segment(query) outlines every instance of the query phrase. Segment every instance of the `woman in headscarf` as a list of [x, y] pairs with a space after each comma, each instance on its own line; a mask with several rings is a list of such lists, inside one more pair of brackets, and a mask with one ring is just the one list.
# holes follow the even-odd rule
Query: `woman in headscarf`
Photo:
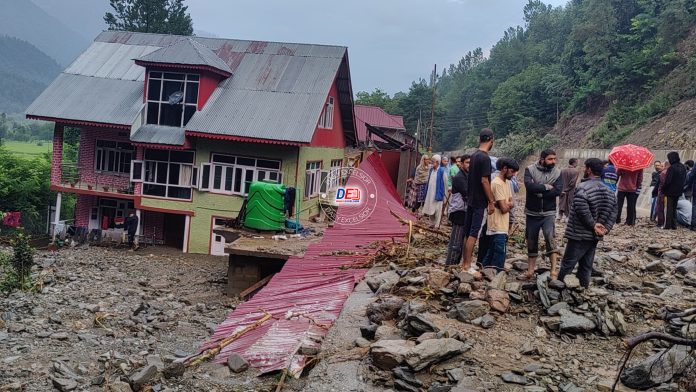
[[413, 178], [409, 179], [410, 183], [409, 192], [407, 196], [407, 206], [411, 208], [414, 213], [422, 206], [426, 196], [429, 171], [429, 158], [426, 154], [421, 157], [420, 164], [416, 167]]
[[439, 227], [442, 214], [443, 204], [447, 190], [448, 178], [447, 169], [441, 165], [441, 156], [436, 154], [432, 157], [431, 161], [433, 165], [429, 172], [427, 190], [422, 213], [430, 217], [430, 226], [434, 228]]

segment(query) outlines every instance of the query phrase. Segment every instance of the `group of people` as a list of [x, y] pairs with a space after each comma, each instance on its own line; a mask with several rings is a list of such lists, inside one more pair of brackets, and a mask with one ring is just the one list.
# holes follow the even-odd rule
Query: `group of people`
[[[616, 224], [622, 224], [622, 209], [626, 203], [625, 225], [631, 226], [636, 224], [638, 198], [643, 180], [643, 170], [629, 171], [615, 168], [611, 162], [593, 158], [585, 160], [583, 168], [578, 168], [578, 159], [570, 159], [568, 168], [557, 169], [557, 154], [551, 149], [543, 150], [538, 161], [524, 169], [524, 183], [526, 190], [525, 211], [525, 236], [527, 245], [528, 267], [525, 278], [532, 278], [536, 269], [536, 262], [540, 254], [540, 233], [544, 239], [543, 255], [549, 258], [552, 279], [562, 280], [578, 266], [576, 275], [583, 287], [589, 286], [595, 250], [598, 244]], [[494, 133], [489, 129], [483, 129], [479, 135], [479, 147], [475, 153], [449, 159], [436, 155], [423, 157], [411, 180], [410, 207], [428, 217], [431, 227], [439, 227], [443, 216], [447, 216], [452, 226], [445, 264], [452, 266], [461, 264], [462, 270], [476, 274], [478, 264], [483, 268], [504, 269], [508, 239], [512, 232], [514, 195], [519, 189], [516, 183], [516, 177], [520, 168], [517, 162], [508, 158], [497, 159], [488, 155], [494, 143]], [[689, 211], [694, 205], [687, 199], [696, 193], [696, 172], [691, 161], [681, 165], [678, 153], [670, 152], [666, 167], [657, 161], [651, 184], [654, 200], [650, 218], [666, 229], [676, 229], [676, 221], [687, 212], [677, 214], [679, 204], [688, 204]], [[556, 223], [559, 219], [567, 223], [565, 234], [567, 243], [559, 268], [558, 261], [560, 254], [556, 236]], [[688, 226], [695, 230], [696, 213], [688, 211]], [[472, 258], [477, 241], [479, 250], [476, 264]]]

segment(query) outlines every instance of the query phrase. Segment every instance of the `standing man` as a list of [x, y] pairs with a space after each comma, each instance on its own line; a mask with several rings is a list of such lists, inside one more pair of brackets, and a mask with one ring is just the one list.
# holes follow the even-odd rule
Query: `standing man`
[[462, 161], [461, 157], [456, 157], [452, 156], [450, 159], [451, 164], [448, 170], [449, 170], [449, 175], [448, 179], [449, 189], [452, 189], [453, 179], [461, 169]]
[[129, 247], [133, 250], [137, 250], [138, 246], [135, 243], [135, 236], [138, 227], [139, 219], [135, 213], [132, 210], [124, 223], [124, 229], [127, 231]]
[[459, 263], [461, 259], [463, 246], [466, 235], [464, 228], [466, 217], [468, 198], [468, 185], [470, 158], [468, 154], [456, 159], [461, 162], [461, 170], [456, 174], [452, 180], [452, 192], [450, 196], [448, 209], [449, 217], [452, 227], [446, 260], [446, 265], [455, 265]]
[[631, 226], [635, 225], [636, 215], [636, 207], [638, 196], [638, 190], [641, 188], [643, 180], [643, 170], [631, 171], [620, 169], [617, 172], [618, 181], [617, 186], [618, 191], [617, 195], [618, 209], [616, 221], [616, 224], [620, 224], [624, 201], [628, 200], [627, 207], [626, 225]]
[[491, 163], [489, 154], [494, 142], [494, 134], [489, 128], [483, 128], [479, 135], [479, 148], [471, 157], [471, 161], [468, 186], [468, 209], [465, 222], [465, 231], [467, 235], [464, 252], [462, 269], [470, 273], [475, 273], [476, 269], [472, 264], [474, 247], [477, 239], [479, 238], [484, 219], [487, 215], [491, 215], [494, 211], [494, 199], [491, 188]]
[[526, 229], [528, 252], [528, 271], [526, 275], [528, 279], [533, 277], [536, 264], [536, 260], [539, 255], [539, 232], [542, 231], [545, 241], [546, 251], [551, 263], [551, 275], [554, 280], [557, 274], [556, 268], [557, 264], [558, 250], [556, 246], [555, 233], [556, 198], [560, 195], [564, 185], [561, 176], [560, 170], [555, 167], [557, 158], [555, 151], [551, 149], [545, 149], [541, 154], [538, 162], [525, 168], [524, 181], [527, 193], [525, 210], [526, 218]]
[[597, 244], [613, 227], [617, 213], [616, 199], [613, 192], [607, 187], [603, 183], [599, 178], [602, 172], [603, 164], [599, 159], [592, 158], [585, 161], [585, 168], [584, 179], [577, 188], [565, 234], [568, 241], [562, 261], [558, 279], [562, 281], [566, 275], [572, 272], [575, 267], [579, 262], [578, 270], [576, 275], [581, 285], [586, 288], [589, 286], [595, 252]]
[[447, 189], [447, 168], [441, 165], [441, 156], [436, 154], [432, 158], [432, 167], [430, 170], [429, 175], [427, 192], [422, 211], [423, 215], [426, 215], [430, 217], [430, 226], [434, 228], [439, 226], [442, 214], [444, 200]]
[[570, 209], [574, 195], [580, 172], [577, 168], [577, 159], [572, 157], [569, 161], [569, 167], [562, 170], [561, 172], [561, 176], [563, 183], [563, 189], [559, 199], [559, 218], [566, 221], [570, 213]]
[[651, 205], [650, 220], [654, 222], [656, 221], [656, 207], [657, 197], [660, 179], [660, 174], [663, 168], [661, 161], [655, 161], [654, 166], [655, 171], [652, 173], [651, 184], [650, 183], [651, 190], [651, 194], [652, 198], [651, 201]]
[[487, 235], [489, 242], [488, 250], [481, 263], [483, 268], [491, 267], [499, 271], [504, 270], [507, 240], [510, 229], [510, 221], [509, 214], [513, 206], [513, 193], [510, 185], [510, 181], [516, 174], [519, 170], [519, 165], [514, 160], [503, 158], [496, 161], [500, 169], [498, 174], [493, 180], [491, 184], [492, 191], [495, 201], [495, 209], [493, 214], [488, 217], [486, 237]]
[[686, 180], [686, 168], [680, 161], [679, 153], [672, 151], [667, 156], [670, 165], [665, 178], [664, 189], [664, 194], [666, 198], [665, 224], [664, 228], [670, 230], [677, 230], [677, 223], [676, 219], [678, 198], [683, 194], [684, 187]]
[[[687, 160], [684, 164], [686, 168], [687, 172], [687, 182], [688, 184], [688, 179], [690, 174], [694, 171], [694, 161], [692, 160]], [[686, 199], [690, 202], [693, 202], [693, 195], [691, 187], [687, 184], [684, 191], [684, 195]]]
[[692, 205], [690, 225], [689, 229], [696, 232], [696, 198], [693, 196], [696, 196], [696, 168], [692, 168], [689, 172], [687, 176], [686, 188], [691, 190], [692, 194], [692, 199], [691, 203]]

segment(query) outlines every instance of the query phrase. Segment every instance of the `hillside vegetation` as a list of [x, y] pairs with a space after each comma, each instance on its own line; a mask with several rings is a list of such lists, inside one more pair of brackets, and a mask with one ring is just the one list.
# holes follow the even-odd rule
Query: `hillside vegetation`
[[7, 36], [0, 36], [0, 112], [12, 113], [23, 111], [48, 85], [61, 71], [61, 67], [51, 58], [26, 41]]
[[[451, 150], [473, 144], [479, 128], [489, 126], [499, 135], [509, 139], [503, 146], [514, 150], [511, 155], [520, 155], [546, 144], [556, 144], [565, 139], [562, 134], [568, 125], [577, 125], [577, 140], [587, 145], [607, 147], [625, 138], [633, 131], [667, 112], [680, 101], [696, 96], [696, 56], [693, 30], [696, 25], [696, 2], [692, 0], [572, 0], [566, 6], [554, 8], [538, 0], [530, 0], [523, 10], [525, 25], [509, 28], [486, 56], [481, 48], [470, 51], [456, 64], [452, 64], [433, 78], [437, 89], [436, 117], [433, 143], [436, 150]], [[420, 112], [427, 123], [430, 114], [431, 83], [423, 79], [413, 83], [408, 92], [390, 96], [379, 90], [357, 93], [359, 103], [378, 105], [392, 113], [404, 115], [408, 129], [415, 130]], [[578, 136], [586, 131], [585, 121], [589, 123], [592, 132]], [[581, 121], [572, 121], [577, 116], [587, 118]]]

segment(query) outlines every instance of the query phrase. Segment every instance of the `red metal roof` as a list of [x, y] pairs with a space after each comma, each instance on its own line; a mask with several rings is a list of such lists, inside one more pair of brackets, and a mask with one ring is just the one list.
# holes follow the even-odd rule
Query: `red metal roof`
[[[253, 324], [268, 312], [274, 317], [247, 333], [223, 349], [214, 359], [219, 363], [224, 363], [232, 351], [240, 354], [254, 367], [264, 373], [288, 368], [291, 374], [300, 374], [307, 357], [296, 353], [302, 344], [318, 345], [340, 314], [344, 303], [366, 271], [362, 269], [346, 269], [345, 266], [358, 265], [371, 257], [377, 251], [366, 246], [378, 240], [403, 240], [407, 231], [389, 211], [408, 217], [410, 213], [405, 209], [378, 154], [372, 154], [359, 166], [375, 183], [379, 200], [374, 211], [366, 221], [352, 225], [337, 224], [326, 230], [321, 242], [310, 245], [303, 257], [290, 257], [281, 272], [277, 273], [253, 298], [237, 307], [217, 329], [211, 338], [203, 344], [200, 351], [214, 347], [217, 342]], [[338, 250], [354, 251], [355, 255], [333, 254]], [[357, 183], [350, 178], [347, 186]]]
[[[405, 130], [402, 116], [388, 114], [381, 108], [373, 106], [359, 105], [354, 106], [356, 121], [356, 127], [359, 142], [363, 142], [367, 140], [367, 129], [366, 124], [378, 127], [390, 128], [400, 130]], [[373, 136], [372, 140], [385, 142], [384, 140], [377, 136]]]

